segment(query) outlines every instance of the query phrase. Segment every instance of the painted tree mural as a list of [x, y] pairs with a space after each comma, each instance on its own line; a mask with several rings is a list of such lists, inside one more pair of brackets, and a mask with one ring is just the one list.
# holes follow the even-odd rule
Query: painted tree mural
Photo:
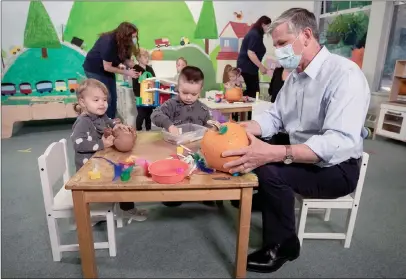
[[206, 54], [209, 54], [209, 39], [218, 39], [218, 33], [215, 14], [214, 8], [212, 0], [205, 0], [202, 7], [197, 25], [195, 31], [194, 35], [195, 39], [205, 39], [205, 50]]
[[7, 56], [7, 54], [2, 48], [1, 50], [1, 55], [2, 63], [2, 67], [5, 68], [4, 58], [8, 57]]
[[61, 45], [55, 29], [53, 24], [42, 2], [38, 1], [31, 1], [30, 3], [28, 16], [25, 29], [24, 36], [24, 46], [28, 48], [41, 48], [42, 52], [42, 57], [47, 59], [48, 53], [47, 48], [61, 48]]

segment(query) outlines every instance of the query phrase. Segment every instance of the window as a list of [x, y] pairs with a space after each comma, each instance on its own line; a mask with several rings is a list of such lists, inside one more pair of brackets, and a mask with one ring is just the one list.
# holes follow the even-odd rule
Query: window
[[406, 4], [404, 2], [397, 5], [395, 5], [393, 15], [391, 27], [384, 66], [382, 72], [380, 84], [380, 91], [390, 91], [392, 86], [392, 81], [395, 64], [396, 60], [406, 60]]
[[365, 44], [369, 21], [370, 9], [371, 1], [323, 1], [321, 8], [320, 21], [319, 25], [320, 33], [320, 43], [328, 48], [330, 52], [349, 58], [353, 56], [354, 49], [365, 47]]
[[224, 47], [229, 47], [230, 45], [229, 44], [229, 40], [225, 40], [224, 43]]

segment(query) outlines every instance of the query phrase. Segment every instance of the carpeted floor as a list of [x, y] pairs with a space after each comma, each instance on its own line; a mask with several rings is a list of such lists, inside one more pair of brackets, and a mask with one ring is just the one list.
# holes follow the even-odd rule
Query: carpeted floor
[[[380, 140], [365, 142], [365, 151], [371, 155], [351, 248], [346, 250], [340, 241], [328, 240], [305, 240], [299, 259], [286, 265], [274, 274], [247, 273], [250, 278], [278, 278], [375, 277], [406, 277], [406, 167], [406, 145], [395, 141]], [[159, 203], [143, 205], [151, 210], [149, 219], [141, 223], [134, 222], [116, 231], [118, 253], [116, 258], [110, 258], [106, 250], [96, 252], [99, 277], [152, 278], [231, 278], [234, 266], [235, 246], [235, 222], [238, 212], [227, 203], [223, 210], [191, 203], [178, 208], [167, 208]], [[77, 278], [82, 276], [78, 252], [65, 253], [61, 262], [53, 262], [50, 247], [37, 163], [37, 159], [51, 142], [71, 136], [71, 123], [55, 122], [46, 126], [34, 124], [24, 127], [10, 139], [2, 140], [2, 170], [1, 174], [2, 230], [2, 277], [17, 278], [51, 277], [66, 278]], [[331, 222], [322, 222], [322, 216], [312, 214], [306, 226], [309, 231], [344, 230], [346, 211], [332, 210]], [[261, 243], [261, 218], [259, 213], [253, 213], [250, 240], [250, 249], [256, 249]], [[66, 221], [60, 228], [68, 233], [62, 238], [64, 242], [76, 241], [75, 231], [69, 231]], [[94, 227], [96, 240], [105, 238], [104, 223]], [[71, 165], [73, 170], [73, 153], [70, 152]], [[18, 152], [30, 148], [31, 152]]]

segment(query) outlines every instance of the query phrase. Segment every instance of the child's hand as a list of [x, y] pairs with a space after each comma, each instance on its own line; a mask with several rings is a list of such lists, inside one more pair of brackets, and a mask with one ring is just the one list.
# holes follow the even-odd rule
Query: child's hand
[[179, 130], [176, 126], [172, 125], [168, 128], [168, 131], [173, 135], [179, 135]]
[[113, 129], [113, 131], [116, 131], [117, 129], [121, 129], [125, 131], [129, 132], [130, 130], [128, 126], [121, 124], [116, 124]]
[[104, 147], [105, 148], [107, 148], [113, 146], [114, 140], [114, 136], [111, 135], [107, 137], [107, 138], [103, 136], [102, 139]]

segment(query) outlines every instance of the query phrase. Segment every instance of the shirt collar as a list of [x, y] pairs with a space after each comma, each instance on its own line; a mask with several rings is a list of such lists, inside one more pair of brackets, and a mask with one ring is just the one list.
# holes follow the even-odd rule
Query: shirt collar
[[304, 71], [304, 73], [308, 76], [314, 80], [321, 69], [321, 68], [323, 64], [330, 54], [330, 53], [326, 47], [324, 46], [317, 54], [306, 68]]

